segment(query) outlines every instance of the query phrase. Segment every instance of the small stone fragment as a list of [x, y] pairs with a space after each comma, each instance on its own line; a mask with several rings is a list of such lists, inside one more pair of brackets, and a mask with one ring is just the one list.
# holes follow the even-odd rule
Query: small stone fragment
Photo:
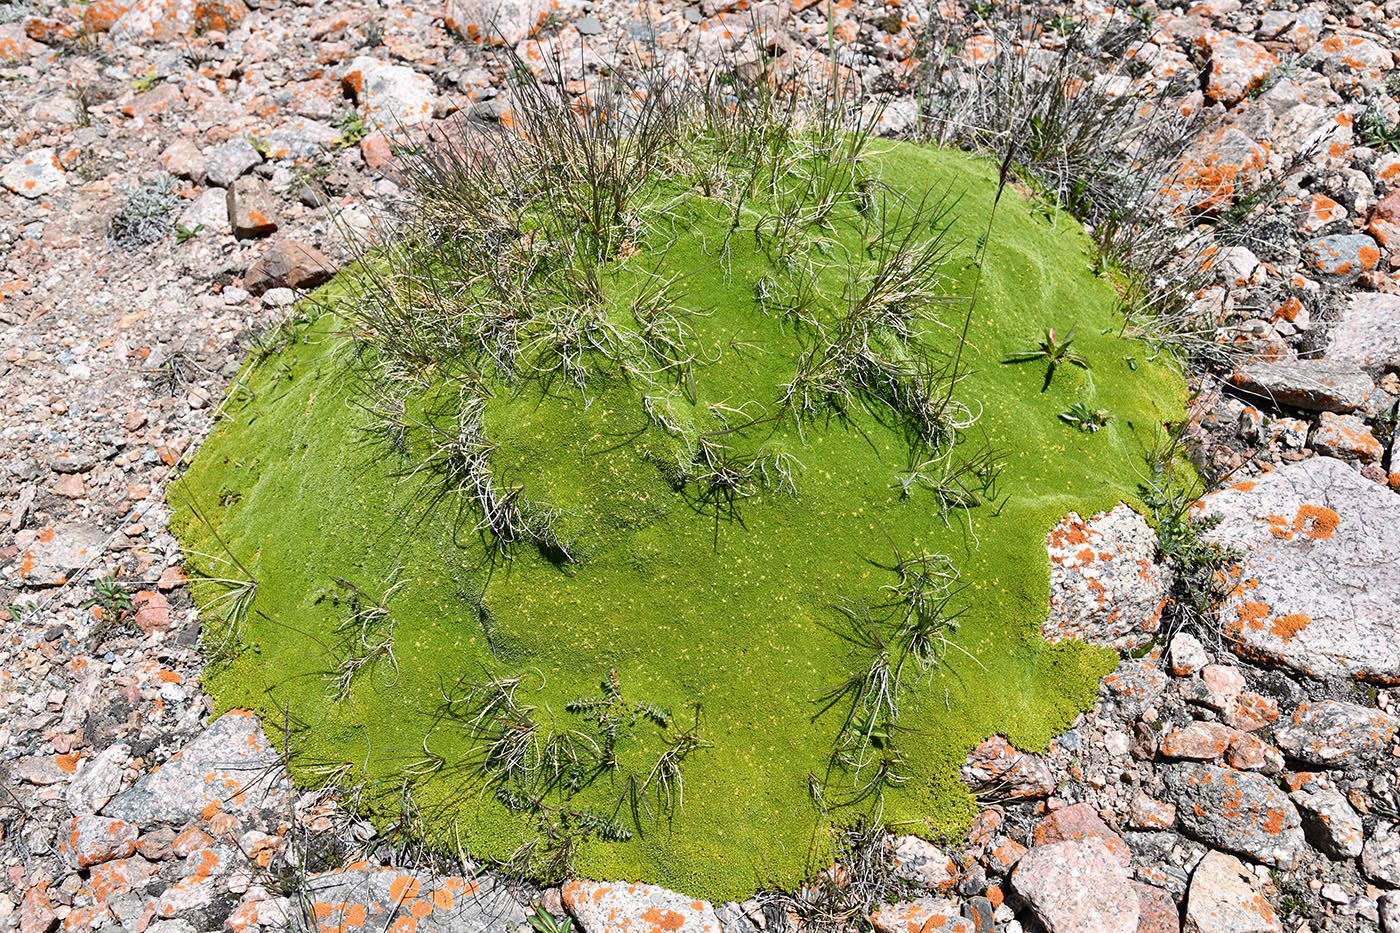
[[1387, 754], [1400, 726], [1400, 721], [1382, 711], [1336, 700], [1301, 702], [1287, 722], [1276, 727], [1275, 740], [1289, 757], [1314, 765], [1325, 767], [1345, 767], [1377, 761]]
[[1286, 795], [1263, 775], [1207, 764], [1183, 764], [1164, 767], [1162, 773], [1169, 795], [1177, 807], [1177, 820], [1188, 834], [1211, 846], [1228, 850], [1276, 867], [1292, 868], [1305, 845], [1298, 812]]
[[1010, 799], [1031, 799], [1048, 796], [1055, 791], [1055, 780], [1052, 770], [1042, 757], [1018, 751], [1003, 736], [992, 736], [981, 743], [970, 753], [960, 771], [961, 778], [975, 791], [994, 791], [1000, 796]]
[[1364, 841], [1364, 826], [1361, 819], [1342, 793], [1332, 788], [1323, 787], [1315, 782], [1289, 795], [1299, 811], [1306, 836], [1311, 843], [1332, 857], [1340, 859], [1356, 858], [1361, 855]]
[[1188, 893], [1183, 933], [1282, 933], [1283, 927], [1271, 906], [1263, 895], [1254, 876], [1236, 857], [1213, 851], [1206, 854], [1193, 872]]
[[1140, 907], [1137, 894], [1126, 871], [1099, 837], [1088, 837], [1032, 848], [1020, 861], [1011, 880], [1017, 893], [1049, 933], [1082, 933], [1091, 929], [1102, 933], [1137, 933]]
[[698, 900], [651, 884], [599, 883], [575, 878], [565, 884], [562, 891], [563, 903], [585, 933], [647, 933], [658, 928], [677, 933], [721, 933], [721, 925], [713, 907], [708, 901]]
[[278, 229], [273, 207], [273, 199], [264, 182], [259, 179], [245, 176], [237, 180], [227, 191], [227, 208], [234, 235], [239, 238], [252, 238], [270, 235]]
[[1374, 389], [1374, 383], [1369, 375], [1355, 365], [1325, 360], [1298, 360], [1294, 361], [1256, 361], [1248, 363], [1230, 377], [1231, 384], [1241, 392], [1264, 399], [1274, 404], [1314, 411], [1350, 412], [1362, 407]]
[[30, 151], [0, 168], [0, 183], [10, 191], [25, 198], [36, 199], [53, 193], [66, 186], [66, 179], [53, 148], [43, 148]]
[[964, 918], [958, 905], [955, 901], [939, 898], [920, 898], [913, 901], [907, 901], [883, 906], [867, 918], [878, 933], [908, 933], [913, 930], [919, 933], [977, 933], [971, 921]]

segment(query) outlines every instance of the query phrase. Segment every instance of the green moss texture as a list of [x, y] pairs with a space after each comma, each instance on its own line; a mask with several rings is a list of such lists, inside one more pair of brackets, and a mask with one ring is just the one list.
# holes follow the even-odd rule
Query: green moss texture
[[[174, 527], [198, 576], [258, 581], [229, 657], [209, 669], [205, 684], [222, 709], [246, 707], [293, 728], [293, 769], [309, 783], [332, 776], [368, 781], [364, 805], [386, 826], [406, 785], [434, 841], [503, 860], [543, 832], [537, 814], [514, 812], [473, 766], [480, 737], [451, 716], [453, 692], [472, 679], [520, 677], [515, 697], [545, 729], [589, 731], [586, 715], [568, 708], [612, 676], [623, 706], [615, 766], [567, 789], [568, 806], [607, 816], [628, 829], [623, 842], [585, 833], [572, 842], [572, 871], [603, 880], [644, 880], [715, 900], [742, 898], [761, 886], [795, 887], [823, 857], [831, 824], [871, 810], [894, 829], [935, 838], [964, 830], [977, 808], [956, 770], [975, 743], [998, 732], [1022, 749], [1041, 749], [1090, 703], [1115, 658], [1103, 650], [1040, 638], [1050, 587], [1044, 534], [1070, 510], [1087, 515], [1136, 498], [1146, 452], [1183, 413], [1185, 384], [1143, 344], [1121, 337], [1113, 283], [1092, 273], [1093, 245], [1073, 218], [1007, 188], [995, 209], [997, 166], [967, 154], [879, 141], [864, 156], [863, 171], [913, 200], [950, 191], [952, 253], [942, 271], [947, 295], [969, 295], [983, 270], [954, 395], [977, 421], [961, 433], [951, 461], [993, 451], [1003, 468], [969, 507], [944, 510], [933, 492], [907, 480], [914, 465], [907, 431], [869, 404], [804, 420], [771, 417], [804, 348], [789, 317], [762, 306], [777, 258], [752, 236], [723, 236], [730, 217], [698, 194], [677, 197], [668, 209], [667, 250], [641, 249], [611, 264], [602, 287], [622, 307], [654, 281], [668, 278], [686, 321], [695, 365], [665, 392], [596, 365], [584, 393], [567, 379], [495, 381], [483, 413], [494, 476], [548, 512], [571, 560], [531, 547], [492, 549], [469, 502], [404, 463], [373, 434], [343, 329], [345, 290], [332, 282], [319, 303], [330, 309], [245, 373], [218, 425], [171, 494]], [[870, 775], [831, 767], [845, 712], [839, 702], [823, 714], [823, 694], [870, 666], [869, 650], [843, 636], [841, 607], [879, 605], [898, 555], [945, 555], [962, 581], [948, 608], [961, 612], [951, 646], [929, 670], [907, 678], [900, 700], [898, 776], [864, 794]], [[707, 432], [737, 454], [787, 466], [792, 482], [755, 485], [728, 499], [676, 481], [675, 467]], [[337, 690], [348, 616], [382, 601], [393, 643]], [[838, 210], [825, 225], [831, 278], [818, 277], [813, 313], [841, 304], [840, 270], [862, 254], [865, 225]], [[644, 783], [674, 735], [691, 727], [704, 744], [683, 759], [683, 784], [649, 784], [640, 801], [628, 801], [628, 774]], [[1071, 327], [1087, 367], [1061, 366], [1044, 392], [1045, 365], [1003, 360]], [[910, 344], [955, 357], [965, 305], [950, 301], [918, 324]], [[233, 585], [204, 580], [195, 587], [214, 641]], [[1077, 402], [1111, 415], [1101, 431], [1080, 431], [1059, 416]], [[443, 388], [436, 385], [408, 401], [429, 422]], [[667, 726], [631, 711], [646, 702], [671, 712]]]

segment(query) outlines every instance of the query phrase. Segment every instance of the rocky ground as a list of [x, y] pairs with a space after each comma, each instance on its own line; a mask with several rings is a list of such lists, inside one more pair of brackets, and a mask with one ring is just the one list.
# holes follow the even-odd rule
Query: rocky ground
[[[771, 900], [717, 906], [649, 886], [578, 881], [541, 893], [457, 866], [432, 873], [325, 796], [291, 788], [265, 733], [278, 727], [235, 712], [214, 720], [200, 686], [199, 630], [161, 498], [166, 483], [210, 424], [249, 340], [345, 260], [347, 234], [366, 233], [397, 196], [394, 132], [458, 116], [499, 120], [507, 61], [489, 42], [493, 24], [527, 63], [561, 52], [572, 83], [623, 55], [651, 55], [678, 68], [707, 68], [758, 30], [774, 54], [798, 62], [831, 39], [867, 88], [893, 93], [882, 130], [913, 131], [919, 28], [939, 11], [905, 0], [825, 2], [567, 3], [410, 0], [388, 6], [255, 0], [96, 0], [72, 5], [0, 2], [0, 524], [0, 589], [8, 604], [0, 634], [0, 930], [507, 930], [549, 911], [588, 931], [781, 930], [787, 914]], [[871, 912], [877, 931], [1400, 931], [1400, 627], [1400, 375], [1400, 114], [1389, 81], [1400, 44], [1400, 2], [1258, 7], [1250, 0], [1112, 9], [1087, 0], [1047, 11], [1101, 28], [1138, 22], [1151, 37], [1132, 51], [1121, 80], [1170, 83], [1180, 108], [1209, 115], [1209, 129], [1190, 149], [1183, 201], [1222, 210], [1270, 192], [1242, 235], [1216, 245], [1216, 281], [1197, 296], [1234, 355], [1219, 373], [1201, 373], [1192, 449], [1219, 486], [1196, 507], [1232, 558], [1218, 579], [1225, 601], [1218, 624], [1192, 624], [1168, 602], [1179, 598], [1147, 524], [1128, 510], [1067, 520], [1050, 535], [1054, 588], [1047, 637], [1083, 637], [1124, 650], [1095, 708], [1040, 756], [991, 738], [971, 755], [962, 774], [986, 805], [968, 838], [937, 847], [907, 836], [889, 842], [896, 873], [923, 894]]]

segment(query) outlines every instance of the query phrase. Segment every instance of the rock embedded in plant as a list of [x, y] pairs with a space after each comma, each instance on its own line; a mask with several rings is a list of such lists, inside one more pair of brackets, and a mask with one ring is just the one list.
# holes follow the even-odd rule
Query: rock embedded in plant
[[[1087, 516], [1135, 498], [1145, 452], [1182, 413], [1182, 380], [1120, 331], [1113, 285], [1089, 271], [1092, 246], [1073, 223], [999, 185], [997, 166], [967, 154], [868, 139], [835, 96], [799, 122], [780, 95], [724, 83], [707, 92], [601, 86], [582, 115], [560, 106], [543, 84], [516, 88], [513, 124], [430, 147], [408, 164], [415, 208], [392, 240], [343, 272], [257, 351], [224, 410], [229, 413], [170, 496], [220, 660], [206, 681], [223, 706], [289, 712], [292, 768], [305, 780], [367, 780], [364, 806], [383, 823], [404, 821], [406, 799], [422, 835], [537, 874], [637, 878], [718, 900], [800, 882], [836, 826], [871, 813], [925, 836], [962, 829], [976, 810], [956, 771], [969, 749], [996, 733], [1020, 749], [1039, 750], [1087, 704], [1114, 656], [1073, 640], [1050, 646], [1040, 635], [1050, 593], [1045, 534], [1071, 510]], [[1054, 327], [1062, 327], [1058, 372], [1000, 363]], [[1099, 431], [1081, 431], [1059, 418], [1075, 402], [1111, 412]]]

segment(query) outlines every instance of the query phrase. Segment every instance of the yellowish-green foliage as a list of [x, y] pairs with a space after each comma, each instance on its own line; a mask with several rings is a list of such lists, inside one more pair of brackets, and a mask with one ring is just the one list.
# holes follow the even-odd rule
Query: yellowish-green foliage
[[[874, 201], [842, 203], [826, 220], [778, 247], [756, 230], [765, 212], [746, 209], [733, 236], [724, 204], [693, 190], [661, 190], [666, 217], [602, 267], [606, 320], [625, 333], [638, 328], [633, 301], [663, 280], [690, 359], [672, 370], [592, 353], [583, 379], [485, 370], [473, 389], [497, 494], [510, 490], [545, 545], [496, 541], [447, 460], [462, 453], [463, 392], [451, 378], [426, 371], [406, 394], [393, 448], [344, 333], [355, 289], [334, 282], [320, 298], [332, 311], [289, 332], [288, 345], [252, 366], [226, 406], [228, 414], [173, 491], [174, 526], [197, 571], [232, 582], [196, 584], [212, 643], [229, 648], [206, 682], [222, 708], [248, 707], [293, 727], [293, 769], [306, 781], [339, 771], [368, 783], [367, 805], [386, 821], [405, 781], [439, 843], [548, 870], [564, 848], [578, 873], [604, 879], [642, 879], [717, 900], [742, 897], [762, 885], [795, 886], [822, 857], [831, 823], [874, 811], [897, 830], [931, 836], [962, 831], [976, 810], [956, 771], [971, 746], [997, 732], [1024, 749], [1041, 749], [1090, 702], [1113, 657], [1103, 650], [1041, 640], [1050, 580], [1044, 534], [1071, 509], [1086, 515], [1136, 498], [1146, 451], [1183, 412], [1184, 384], [1142, 344], [1120, 337], [1112, 284], [1092, 274], [1092, 245], [1071, 217], [1006, 188], [997, 207], [997, 167], [967, 154], [873, 142], [860, 164]], [[853, 305], [852, 284], [879, 264], [878, 218], [918, 217], [920, 243], [938, 234], [937, 217], [911, 208], [947, 193], [950, 255], [940, 266], [942, 295], [969, 296], [982, 272], [947, 419], [971, 426], [934, 441], [912, 430], [905, 414], [858, 391], [844, 406], [822, 395], [805, 414], [784, 403], [803, 360]], [[957, 572], [928, 651], [914, 658], [901, 648], [898, 564]], [[884, 347], [953, 372], [968, 303], [949, 300], [915, 308], [907, 337]], [[897, 715], [839, 685], [865, 683], [882, 643], [906, 662], [894, 692]], [[1003, 361], [1070, 327], [1083, 365], [1060, 365], [1045, 391], [1045, 365]], [[505, 776], [486, 744], [513, 729], [531, 733], [520, 744], [536, 770], [528, 781]], [[931, 489], [960, 465], [991, 454], [1001, 471], [972, 481], [960, 505]], [[1109, 414], [1101, 430], [1081, 431], [1060, 416], [1077, 403]], [[786, 290], [794, 263], [818, 269], [800, 302]], [[669, 770], [666, 749], [685, 748]]]

